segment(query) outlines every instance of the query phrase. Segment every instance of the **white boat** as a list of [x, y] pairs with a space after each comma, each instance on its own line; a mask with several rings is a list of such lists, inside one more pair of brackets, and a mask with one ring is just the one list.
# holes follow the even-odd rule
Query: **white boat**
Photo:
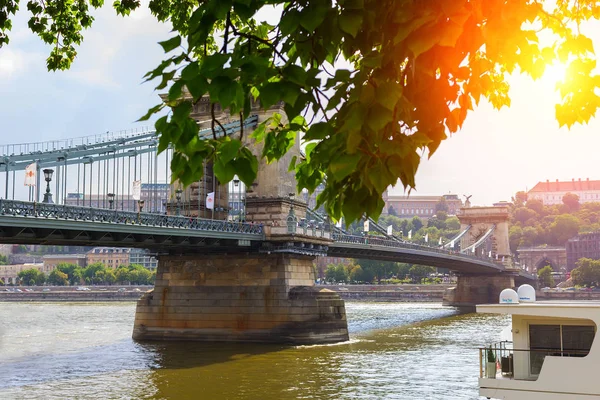
[[600, 302], [534, 302], [511, 304], [489, 304], [477, 306], [477, 313], [507, 314], [512, 316], [512, 340], [493, 344], [479, 350], [480, 364], [479, 393], [487, 398], [513, 400], [600, 400], [600, 340], [595, 336], [600, 320]]

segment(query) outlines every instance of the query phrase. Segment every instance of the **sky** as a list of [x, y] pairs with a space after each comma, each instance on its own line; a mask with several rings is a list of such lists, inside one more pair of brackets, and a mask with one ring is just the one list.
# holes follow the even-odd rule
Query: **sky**
[[[128, 18], [117, 17], [111, 7], [107, 6], [93, 13], [96, 19], [92, 28], [84, 33], [84, 42], [79, 48], [79, 53], [71, 70], [62, 72], [46, 72], [45, 60], [50, 49], [27, 29], [27, 14], [21, 10], [14, 21], [10, 44], [0, 50], [0, 144], [34, 142], [91, 135], [105, 132], [133, 129], [148, 125], [134, 122], [160, 101], [152, 83], [142, 83], [144, 74], [155, 67], [163, 58], [163, 52], [157, 42], [169, 38], [170, 27], [156, 22], [145, 7], [137, 11]], [[439, 195], [444, 194], [473, 195], [471, 200], [474, 205], [488, 205], [501, 200], [510, 200], [516, 191], [531, 189], [537, 182], [549, 180], [600, 179], [597, 154], [600, 147], [600, 122], [596, 117], [586, 125], [577, 125], [570, 129], [559, 128], [554, 116], [554, 104], [559, 100], [554, 88], [560, 68], [556, 67], [537, 83], [524, 76], [510, 76], [512, 106], [498, 111], [485, 102], [470, 113], [462, 129], [443, 143], [430, 160], [424, 158], [417, 174], [415, 195]], [[392, 189], [393, 194], [403, 194], [403, 188], [399, 185]]]

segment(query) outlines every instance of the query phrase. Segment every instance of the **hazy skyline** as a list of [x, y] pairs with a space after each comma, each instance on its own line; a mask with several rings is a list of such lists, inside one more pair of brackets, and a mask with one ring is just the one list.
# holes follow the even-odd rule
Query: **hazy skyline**
[[[156, 22], [146, 9], [139, 10], [129, 18], [116, 17], [111, 7], [95, 12], [96, 20], [92, 29], [85, 32], [85, 41], [79, 49], [79, 55], [70, 71], [51, 73], [46, 71], [45, 60], [50, 49], [27, 29], [27, 12], [19, 12], [13, 24], [14, 28], [10, 35], [11, 43], [0, 51], [0, 115], [2, 126], [1, 144], [42, 141], [91, 135], [108, 131], [129, 129], [141, 125], [133, 122], [160, 101], [152, 83], [141, 84], [143, 75], [161, 61], [164, 55], [156, 42], [169, 37], [169, 28]], [[431, 160], [423, 159], [417, 175], [416, 195], [439, 195], [450, 192], [459, 195], [472, 194], [473, 205], [486, 205], [501, 200], [509, 200], [516, 191], [528, 189], [544, 180], [600, 179], [600, 172], [595, 169], [596, 149], [600, 147], [600, 125], [596, 117], [587, 125], [559, 129], [554, 116], [554, 105], [559, 98], [554, 89], [554, 77], [546, 77], [536, 83], [524, 76], [514, 76], [510, 78], [512, 106], [496, 112], [488, 103], [482, 103], [468, 117], [463, 129], [443, 143]], [[403, 192], [397, 186], [393, 193]]]

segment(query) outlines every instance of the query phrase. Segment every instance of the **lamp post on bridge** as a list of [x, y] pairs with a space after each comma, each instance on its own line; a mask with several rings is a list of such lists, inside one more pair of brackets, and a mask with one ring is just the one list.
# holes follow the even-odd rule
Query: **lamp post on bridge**
[[138, 223], [141, 223], [141, 217], [140, 215], [143, 209], [144, 203], [146, 201], [142, 200], [138, 200]]
[[181, 203], [182, 189], [178, 188], [176, 191], [176, 214], [178, 217], [181, 213]]
[[[235, 175], [233, 180], [234, 188], [238, 188], [238, 194], [237, 199], [235, 203], [237, 204], [238, 217], [238, 221], [241, 221], [241, 190], [239, 176]], [[234, 199], [235, 197], [235, 189], [234, 191]]]
[[107, 194], [109, 205], [109, 210], [111, 210], [113, 209], [115, 194], [113, 193], [109, 193]]
[[47, 186], [42, 203], [53, 203], [52, 196], [50, 192], [50, 182], [51, 182], [54, 170], [52, 169], [44, 169], [43, 171], [45, 179], [46, 183], [47, 181]]

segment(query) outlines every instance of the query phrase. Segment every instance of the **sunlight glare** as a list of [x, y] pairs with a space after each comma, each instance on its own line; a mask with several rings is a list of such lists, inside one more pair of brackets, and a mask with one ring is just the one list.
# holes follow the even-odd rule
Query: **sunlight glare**
[[558, 84], [564, 82], [566, 75], [567, 70], [567, 66], [563, 63], [557, 61], [551, 65], [547, 66], [541, 78], [544, 84], [551, 86], [554, 90]]

